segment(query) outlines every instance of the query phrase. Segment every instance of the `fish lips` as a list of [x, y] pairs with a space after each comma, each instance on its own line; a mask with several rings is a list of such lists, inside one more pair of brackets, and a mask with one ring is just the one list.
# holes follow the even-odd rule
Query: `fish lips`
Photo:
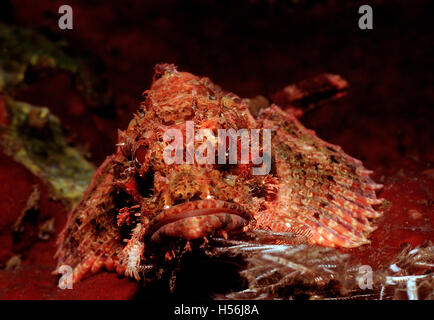
[[151, 242], [158, 243], [168, 238], [175, 239], [193, 240], [216, 234], [224, 236], [231, 234], [245, 232], [256, 222], [252, 214], [241, 205], [232, 202], [210, 199], [212, 200], [199, 200], [182, 203], [164, 210], [151, 221], [146, 235]]

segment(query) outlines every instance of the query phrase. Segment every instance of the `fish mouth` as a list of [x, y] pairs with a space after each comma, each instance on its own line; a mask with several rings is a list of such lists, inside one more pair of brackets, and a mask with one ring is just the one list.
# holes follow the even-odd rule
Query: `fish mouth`
[[179, 238], [187, 240], [192, 240], [202, 238], [209, 235], [218, 234], [225, 236], [228, 234], [243, 232], [249, 229], [249, 225], [254, 222], [253, 215], [242, 206], [236, 203], [219, 200], [209, 199], [211, 200], [199, 200], [182, 203], [164, 210], [151, 221], [146, 235], [149, 237], [151, 242], [160, 242], [164, 239], [171, 238]]

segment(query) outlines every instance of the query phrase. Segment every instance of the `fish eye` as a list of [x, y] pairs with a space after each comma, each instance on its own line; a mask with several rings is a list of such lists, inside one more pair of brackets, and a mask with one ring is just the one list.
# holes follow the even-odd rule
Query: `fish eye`
[[135, 153], [134, 158], [137, 163], [142, 164], [145, 162], [147, 150], [146, 146], [142, 145], [141, 145], [136, 149]]

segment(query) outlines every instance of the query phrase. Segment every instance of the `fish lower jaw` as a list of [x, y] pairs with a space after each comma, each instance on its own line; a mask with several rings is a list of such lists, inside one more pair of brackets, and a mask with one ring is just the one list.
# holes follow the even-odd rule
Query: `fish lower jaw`
[[168, 238], [174, 239], [179, 238], [186, 240], [192, 240], [202, 238], [210, 235], [217, 234], [224, 236], [228, 234], [243, 232], [247, 230], [249, 225], [254, 218], [240, 206], [234, 203], [218, 200], [200, 200], [198, 201], [188, 202], [172, 207], [159, 215], [151, 221], [150, 227], [147, 235], [151, 242], [159, 243]]

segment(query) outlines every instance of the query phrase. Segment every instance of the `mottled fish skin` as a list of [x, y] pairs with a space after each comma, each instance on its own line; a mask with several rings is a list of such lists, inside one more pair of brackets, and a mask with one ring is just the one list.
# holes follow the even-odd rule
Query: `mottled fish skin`
[[314, 131], [306, 129], [296, 118], [293, 114], [284, 112], [275, 104], [260, 113], [258, 119], [264, 128], [273, 129], [272, 146], [275, 169], [273, 178], [276, 182], [276, 193], [274, 199], [265, 203], [267, 209], [260, 212], [255, 216], [258, 222], [257, 227], [270, 226], [273, 231], [302, 233], [307, 235], [311, 243], [325, 246], [350, 248], [369, 243], [367, 237], [375, 228], [372, 223], [372, 219], [378, 218], [381, 214], [373, 209], [372, 205], [380, 204], [382, 200], [376, 198], [375, 190], [383, 187], [370, 179], [370, 171], [364, 168], [360, 161], [344, 153], [340, 147], [326, 142], [317, 137]]
[[[380, 203], [374, 191], [381, 187], [369, 178], [370, 172], [363, 167], [360, 161], [345, 154], [340, 147], [321, 141], [314, 132], [303, 127], [293, 114], [287, 113], [273, 105], [262, 111], [257, 118], [252, 116], [245, 101], [234, 94], [225, 92], [207, 78], [201, 78], [186, 72], [179, 72], [173, 64], [157, 65], [152, 87], [143, 94], [147, 97], [125, 131], [120, 131], [116, 153], [108, 157], [96, 172], [80, 203], [69, 213], [68, 220], [58, 240], [58, 266], [67, 265], [72, 266], [74, 282], [103, 268], [138, 279], [144, 274], [145, 265], [152, 263], [151, 257], [159, 253], [168, 256], [168, 252], [158, 252], [158, 248], [169, 247], [172, 239], [197, 240], [216, 235], [225, 237], [256, 228], [278, 232], [295, 232], [312, 244], [333, 247], [354, 247], [368, 243], [367, 237], [375, 228], [371, 221], [382, 215], [371, 207]], [[272, 169], [268, 175], [256, 176], [252, 174], [253, 163], [228, 165], [210, 164], [166, 164], [163, 155], [168, 142], [163, 139], [165, 132], [171, 128], [180, 129], [186, 139], [186, 121], [192, 121], [195, 129], [272, 129], [271, 159]], [[194, 150], [202, 143], [195, 140]]]
[[114, 270], [116, 258], [122, 250], [123, 246], [121, 233], [116, 223], [117, 210], [114, 201], [113, 193], [115, 193], [113, 171], [113, 167], [115, 160], [115, 156], [109, 156], [95, 173], [90, 185], [83, 195], [81, 202], [68, 214], [67, 222], [58, 239], [58, 249], [55, 256], [58, 258], [58, 268], [63, 265], [67, 265], [73, 268], [73, 277], [74, 281], [79, 281], [82, 277], [90, 272], [95, 273], [104, 267], [108, 270]]

